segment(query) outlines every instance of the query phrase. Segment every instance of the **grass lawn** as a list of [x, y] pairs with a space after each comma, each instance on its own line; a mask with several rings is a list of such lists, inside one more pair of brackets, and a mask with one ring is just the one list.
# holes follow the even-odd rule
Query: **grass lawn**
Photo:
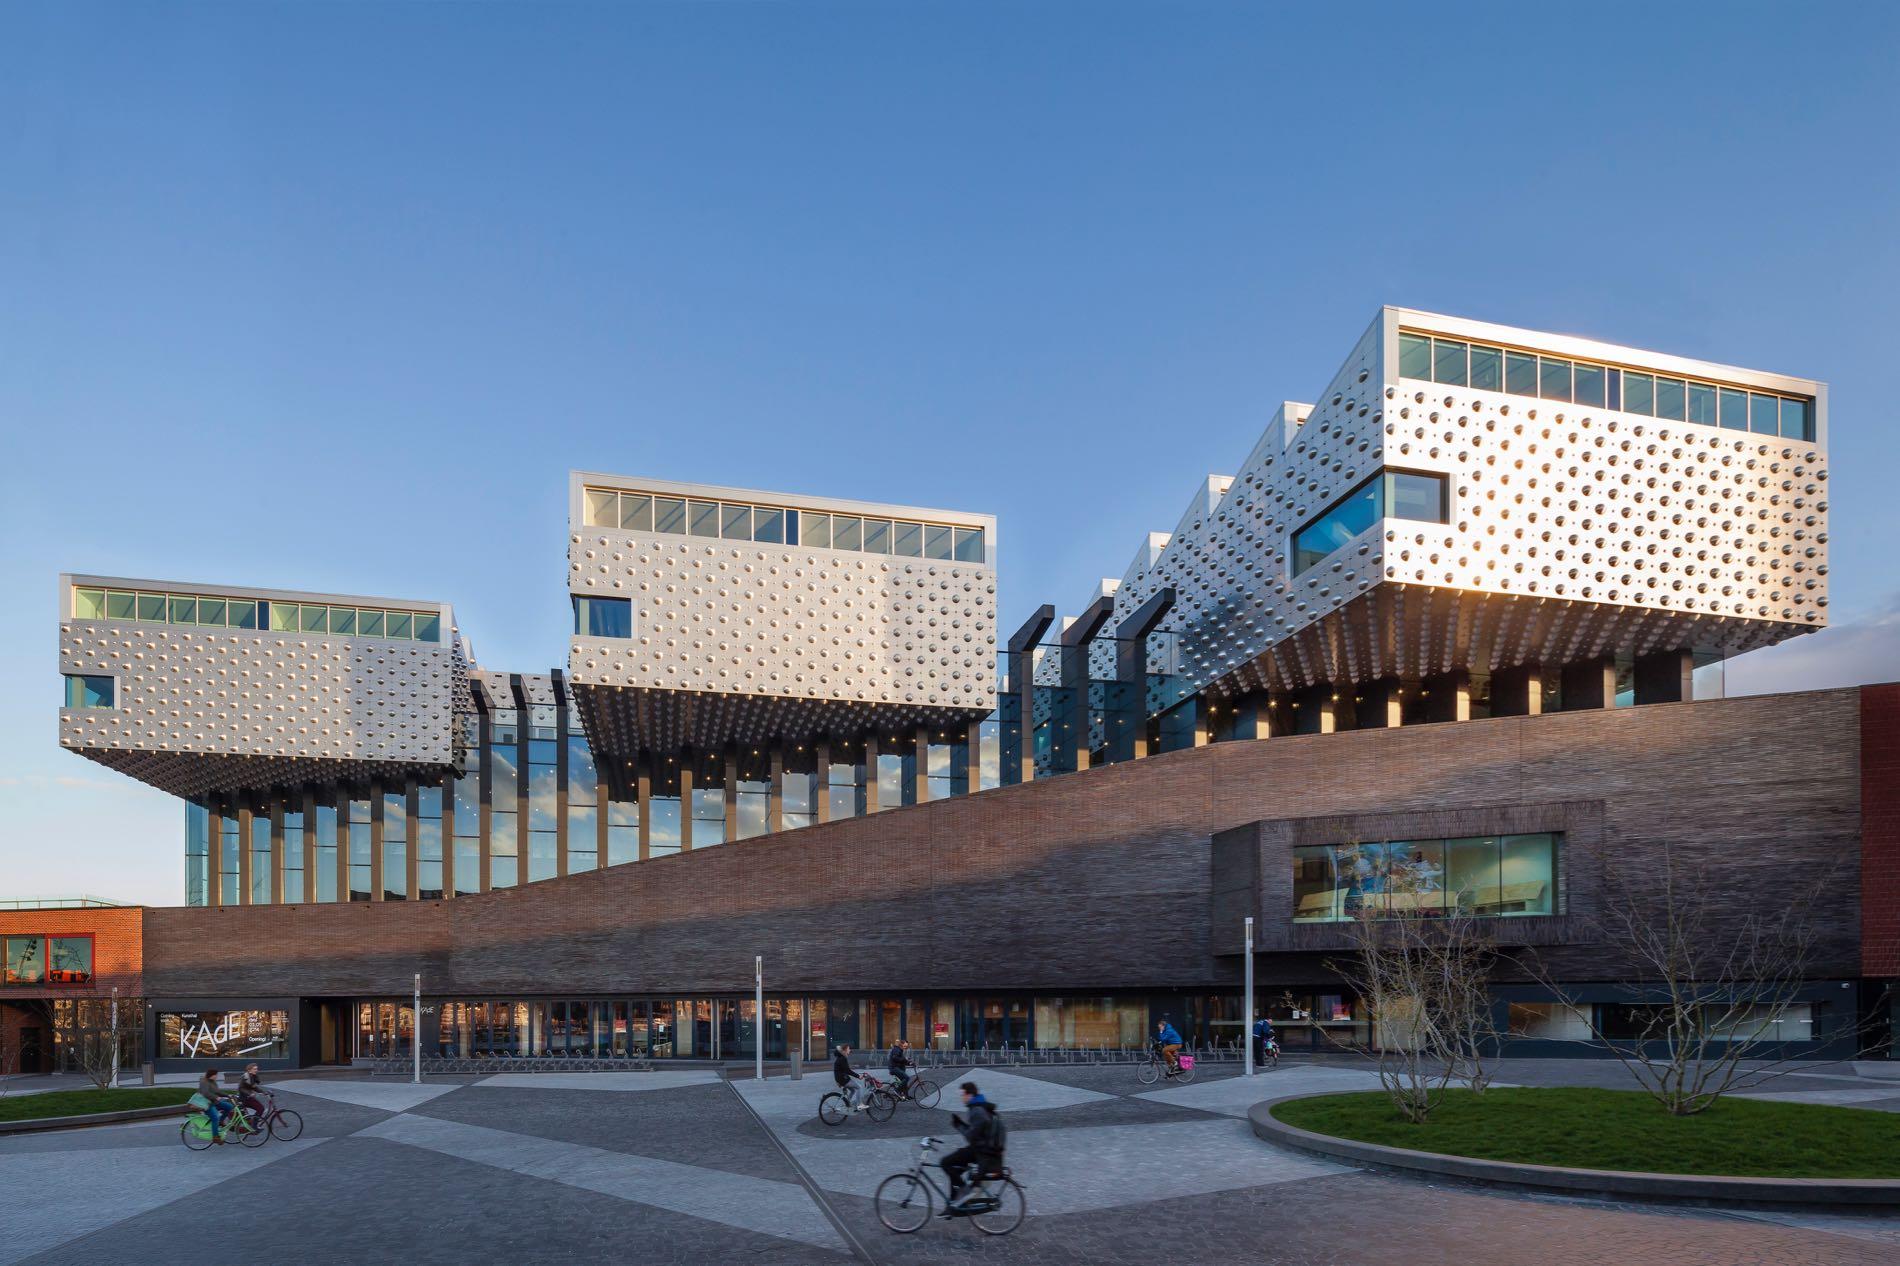
[[1502, 1088], [1475, 1095], [1467, 1090], [1450, 1090], [1424, 1126], [1403, 1121], [1382, 1091], [1341, 1094], [1286, 1101], [1271, 1108], [1275, 1119], [1305, 1130], [1393, 1147], [1541, 1165], [1679, 1174], [1783, 1177], [1900, 1178], [1900, 1114], [1833, 1106], [1726, 1098], [1696, 1117], [1671, 1117], [1645, 1093], [1587, 1088]]
[[68, 1116], [160, 1106], [184, 1103], [194, 1091], [193, 1085], [167, 1087], [144, 1087], [101, 1090], [93, 1088], [15, 1096], [0, 1097], [0, 1122]]

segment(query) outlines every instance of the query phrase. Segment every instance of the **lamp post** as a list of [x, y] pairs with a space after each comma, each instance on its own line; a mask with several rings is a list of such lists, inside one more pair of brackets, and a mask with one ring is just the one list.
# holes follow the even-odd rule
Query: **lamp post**
[[413, 1083], [418, 1085], [422, 1082], [420, 1040], [422, 1019], [421, 984], [421, 977], [419, 972], [414, 975], [414, 998], [412, 1016], [412, 1029]]
[[118, 1025], [118, 987], [114, 986], [111, 993], [110, 1024], [111, 1033], [110, 1038], [112, 1044], [111, 1055], [111, 1086], [115, 1089], [119, 1088], [120, 1051]]
[[1245, 1075], [1250, 1077], [1255, 1074], [1254, 1017], [1254, 958], [1253, 949], [1254, 917], [1247, 916], [1244, 925], [1244, 966], [1245, 1018], [1244, 1039], [1246, 1044]]
[[764, 1081], [763, 1060], [763, 1049], [766, 1028], [763, 1001], [763, 962], [762, 955], [755, 955], [755, 1080]]

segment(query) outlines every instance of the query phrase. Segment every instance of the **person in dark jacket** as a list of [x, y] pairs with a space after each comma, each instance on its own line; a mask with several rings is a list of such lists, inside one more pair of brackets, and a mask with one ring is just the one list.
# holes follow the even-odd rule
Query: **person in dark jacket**
[[847, 1106], [855, 1110], [857, 1106], [860, 1077], [851, 1067], [849, 1059], [851, 1049], [848, 1044], [841, 1044], [835, 1048], [833, 1068], [834, 1079], [843, 1095]]
[[1179, 1053], [1183, 1044], [1181, 1036], [1171, 1023], [1164, 1018], [1157, 1025], [1155, 1044], [1171, 1072], [1179, 1069]]
[[225, 1124], [233, 1110], [230, 1100], [218, 1082], [219, 1071], [213, 1067], [202, 1074], [197, 1093], [208, 1103], [207, 1114], [210, 1118], [214, 1140], [221, 1145], [224, 1141]]
[[962, 1097], [968, 1116], [953, 1115], [952, 1122], [965, 1140], [965, 1146], [945, 1155], [940, 1164], [949, 1179], [950, 1195], [944, 1217], [954, 1216], [952, 1212], [964, 1203], [975, 1187], [965, 1190], [965, 1170], [973, 1166], [978, 1174], [999, 1170], [1003, 1163], [1004, 1149], [1003, 1134], [994, 1105], [985, 1099], [974, 1082], [961, 1083]]
[[894, 1040], [887, 1057], [887, 1070], [895, 1081], [897, 1090], [900, 1095], [907, 1094], [911, 1076], [909, 1071], [913, 1062], [909, 1054], [909, 1043], [901, 1038]]

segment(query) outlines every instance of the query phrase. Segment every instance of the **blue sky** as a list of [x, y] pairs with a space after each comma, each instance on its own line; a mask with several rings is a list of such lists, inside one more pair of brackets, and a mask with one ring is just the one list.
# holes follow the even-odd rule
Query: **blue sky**
[[1379, 6], [952, 4], [545, 4], [11, 5], [0, 8], [0, 571], [12, 617], [0, 623], [0, 897], [86, 891], [169, 904], [182, 900], [182, 816], [178, 803], [57, 748], [56, 577], [60, 570], [452, 600], [486, 665], [543, 672], [565, 655], [564, 472], [578, 467], [997, 513], [1006, 627], [1044, 599], [1073, 611], [1097, 576], [1121, 574], [1144, 530], [1171, 527], [1201, 477], [1236, 467], [1282, 399], [1312, 399], [1383, 301], [1821, 378], [1831, 383], [1834, 630], [1730, 673], [1747, 689], [1900, 676], [1898, 428], [1877, 384], [1892, 373], [1900, 260], [1900, 9], [1893, 5]]

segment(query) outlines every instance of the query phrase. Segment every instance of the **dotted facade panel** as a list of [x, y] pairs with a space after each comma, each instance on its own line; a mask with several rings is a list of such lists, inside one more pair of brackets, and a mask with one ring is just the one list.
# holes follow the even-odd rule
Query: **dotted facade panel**
[[[1176, 608], [1163, 626], [1178, 633], [1179, 667], [1194, 687], [1291, 690], [1322, 682], [1559, 663], [1600, 653], [1683, 647], [1740, 653], [1826, 624], [1826, 457], [1815, 444], [1387, 376], [1379, 320], [1368, 330], [1316, 405], [1283, 406], [1217, 506], [1183, 521], [1151, 566], [1128, 579], [1116, 594], [1117, 622], [1166, 585], [1176, 589]], [[1291, 574], [1291, 536], [1382, 467], [1445, 473], [1450, 484], [1448, 524], [1387, 519], [1297, 577]]]
[[60, 628], [61, 673], [111, 675], [117, 682], [114, 708], [60, 710], [61, 745], [145, 778], [178, 795], [280, 782], [299, 768], [296, 762], [321, 762], [323, 768], [446, 766], [450, 761], [456, 657], [450, 646], [311, 634], [174, 628], [69, 619]]
[[632, 606], [632, 639], [572, 638], [568, 669], [575, 686], [605, 686], [986, 713], [993, 705], [995, 646], [995, 574], [988, 566], [793, 547], [727, 543], [589, 529], [570, 537], [570, 589], [575, 595], [629, 598]]

